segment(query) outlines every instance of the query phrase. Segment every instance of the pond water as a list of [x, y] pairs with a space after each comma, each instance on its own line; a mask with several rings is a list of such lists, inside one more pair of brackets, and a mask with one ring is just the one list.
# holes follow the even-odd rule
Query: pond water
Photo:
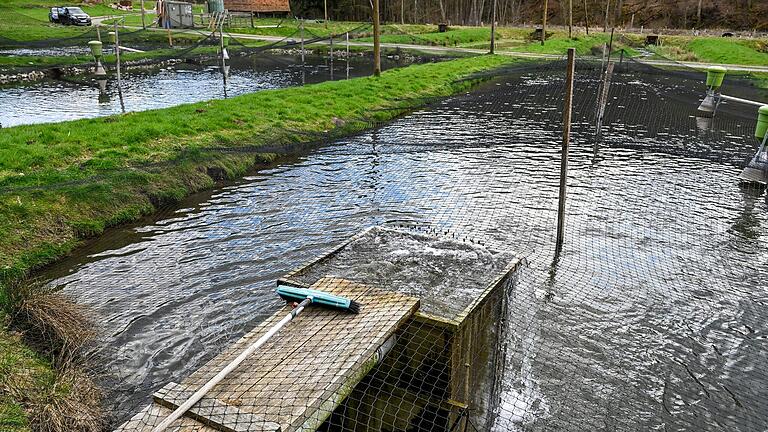
[[503, 405], [495, 427], [499, 430], [725, 430], [758, 431], [768, 429], [768, 283], [768, 205], [763, 188], [741, 188], [736, 179], [742, 164], [756, 149], [749, 112], [732, 107], [714, 119], [708, 132], [698, 129], [694, 114], [702, 88], [698, 81], [632, 74], [615, 76], [602, 139], [596, 141], [592, 119], [597, 80], [594, 72], [578, 75], [570, 166], [565, 245], [559, 257], [554, 255], [559, 166], [562, 73], [537, 71], [511, 75], [368, 132], [334, 142], [255, 173], [241, 181], [191, 198], [180, 208], [168, 210], [141, 224], [112, 231], [49, 270], [48, 276], [66, 292], [95, 309], [103, 319], [104, 337], [95, 353], [102, 359], [115, 421], [120, 421], [148, 402], [148, 394], [170, 381], [178, 382], [281, 305], [273, 290], [277, 278], [369, 226], [413, 224], [472, 238], [494, 249], [525, 255], [530, 262], [511, 298], [507, 365], [503, 383]]
[[[27, 124], [56, 122], [112, 115], [127, 111], [140, 111], [225, 97], [221, 71], [215, 60], [205, 65], [183, 64], [158, 70], [146, 71], [127, 70], [122, 73], [122, 105], [119, 96], [116, 80], [111, 74], [104, 91], [100, 90], [98, 81], [90, 78], [76, 77], [65, 80], [50, 80], [16, 86], [0, 87], [0, 123], [5, 127]], [[348, 73], [346, 60], [335, 59], [332, 68], [328, 57], [308, 56], [303, 68], [300, 56], [280, 55], [260, 55], [251, 57], [234, 56], [230, 61], [230, 73], [225, 91], [228, 97], [262, 90], [288, 87], [331, 80], [337, 80], [370, 75], [372, 69], [370, 58], [354, 56], [350, 57]], [[410, 60], [396, 60], [385, 57], [382, 61], [382, 68], [386, 69], [410, 64]]]

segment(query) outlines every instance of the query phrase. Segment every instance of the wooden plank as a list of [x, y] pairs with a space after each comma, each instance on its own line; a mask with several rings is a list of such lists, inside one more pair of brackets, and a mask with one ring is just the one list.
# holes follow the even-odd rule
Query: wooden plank
[[[280, 425], [243, 411], [236, 407], [210, 397], [205, 397], [192, 407], [185, 415], [205, 425], [222, 432], [280, 432]], [[171, 410], [175, 410], [191, 397], [196, 390], [176, 383], [171, 382], [153, 395], [154, 402]]]
[[[342, 295], [354, 299], [363, 305], [361, 313], [356, 315], [319, 308], [310, 308], [278, 334], [261, 350], [212, 390], [208, 396], [239, 407], [241, 411], [250, 413], [280, 424], [284, 431], [312, 429], [322, 423], [375, 363], [376, 351], [418, 308], [419, 300], [401, 294], [383, 291], [337, 278], [324, 278], [314, 284], [313, 288]], [[270, 325], [265, 322], [243, 339], [254, 340], [262, 335]], [[228, 350], [210, 364], [227, 364], [226, 360], [234, 355], [233, 350]], [[185, 384], [194, 388], [200, 381], [199, 375]], [[288, 311], [282, 310], [274, 315], [281, 317]], [[204, 374], [214, 372], [212, 368]]]
[[[252, 387], [270, 372], [288, 360], [293, 353], [311, 342], [315, 334], [326, 325], [335, 320], [350, 315], [344, 312], [322, 308], [311, 308], [312, 313], [308, 315], [309, 310], [302, 315], [302, 319], [313, 319], [313, 326], [298, 326], [293, 321], [264, 345], [260, 349], [258, 354], [248, 359], [238, 368], [234, 371], [218, 386], [212, 390], [211, 395], [235, 403], [243, 403], [234, 396], [240, 394]], [[242, 338], [235, 346], [228, 349], [223, 354], [212, 360], [201, 371], [194, 374], [183, 383], [190, 386], [200, 386], [213, 376], [242, 351], [245, 347], [258, 338], [290, 311], [291, 307], [287, 306], [281, 310], [275, 313], [272, 317]], [[332, 293], [340, 293], [346, 285], [342, 283], [334, 286], [325, 287], [325, 291]], [[355, 299], [355, 295], [348, 291], [342, 294]], [[219, 396], [216, 388], [228, 389]], [[371, 289], [360, 285], [359, 291], [363, 292]]]
[[[149, 432], [166, 417], [171, 414], [172, 410], [157, 404], [151, 404], [138, 413], [115, 430], [115, 432]], [[192, 418], [183, 417], [171, 425], [167, 430], [172, 431], [216, 432], [221, 432], [217, 430], [200, 423]]]

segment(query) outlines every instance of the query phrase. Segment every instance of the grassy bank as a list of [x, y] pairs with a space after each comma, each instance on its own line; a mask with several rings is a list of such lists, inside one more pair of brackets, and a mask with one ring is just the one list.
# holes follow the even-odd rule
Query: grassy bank
[[[62, 3], [54, 0], [3, 0], [0, 4], [0, 36], [19, 41], [28, 41], [58, 38], [69, 38], [94, 33], [93, 28], [87, 27], [64, 26], [59, 24], [49, 23], [48, 15], [51, 7], [62, 6]], [[83, 4], [80, 0], [69, 2], [65, 5], [80, 7], [91, 16], [119, 15], [125, 13], [103, 5], [95, 5]]]
[[[473, 72], [487, 69], [512, 61], [502, 56], [485, 56], [414, 66], [385, 72], [380, 79], [368, 78], [323, 83], [304, 87], [260, 92], [231, 98], [105, 118], [0, 129], [0, 303], [7, 312], [18, 308], [19, 297], [9, 284], [24, 278], [31, 271], [64, 255], [85, 238], [100, 234], [106, 227], [138, 219], [161, 206], [177, 202], [192, 192], [212, 187], [216, 180], [237, 177], [260, 160], [269, 160], [271, 155], [258, 153], [258, 146], [304, 139], [300, 132], [349, 131], [351, 126], [339, 119], [371, 118], [382, 121], [392, 118], [398, 111], [376, 109], [397, 107], [402, 99], [447, 95], [466, 88], [469, 83], [455, 84], [456, 80]], [[21, 390], [0, 397], [0, 426], [13, 430], [26, 431], [30, 406], [23, 394], [50, 394], [57, 375], [50, 371], [50, 365], [26, 348], [6, 330], [0, 330], [0, 362], [5, 378]], [[225, 152], [206, 150], [212, 147], [236, 148], [254, 146], [255, 152]], [[31, 374], [40, 379], [24, 379]]]
[[675, 60], [701, 62], [763, 66], [768, 65], [768, 39], [741, 39], [708, 37], [696, 38], [676, 36], [662, 36], [662, 46], [650, 48], [661, 56]]

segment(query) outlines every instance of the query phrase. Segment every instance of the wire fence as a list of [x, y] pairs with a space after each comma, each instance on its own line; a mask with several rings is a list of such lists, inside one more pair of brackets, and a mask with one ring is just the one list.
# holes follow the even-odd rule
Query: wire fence
[[[699, 119], [696, 109], [705, 89], [702, 73], [681, 68], [662, 69], [626, 59], [607, 77], [602, 61], [584, 58], [577, 61], [564, 250], [554, 253], [565, 61], [514, 65], [472, 78], [488, 81], [473, 91], [443, 100], [403, 102], [404, 117], [384, 125], [360, 119], [360, 133], [350, 137], [319, 135], [308, 139], [302, 159], [263, 172], [137, 231], [141, 236], [121, 245], [108, 241], [84, 263], [63, 263], [67, 271], [53, 282], [106, 317], [111, 334], [99, 349], [108, 368], [104, 381], [112, 390], [113, 426], [122, 431], [150, 431], [293, 308], [275, 296], [274, 285], [319, 289], [361, 303], [359, 315], [315, 306], [305, 310], [209, 392], [168, 430], [201, 431], [304, 430], [339, 431], [737, 430], [758, 432], [768, 427], [765, 305], [768, 207], [763, 186], [740, 184], [736, 176], [758, 147], [752, 135], [756, 117], [752, 109], [726, 103], [714, 118]], [[729, 78], [722, 91], [739, 96], [765, 96], [745, 81]], [[211, 152], [265, 152], [264, 147], [210, 148]], [[602, 111], [599, 95], [608, 88]]]

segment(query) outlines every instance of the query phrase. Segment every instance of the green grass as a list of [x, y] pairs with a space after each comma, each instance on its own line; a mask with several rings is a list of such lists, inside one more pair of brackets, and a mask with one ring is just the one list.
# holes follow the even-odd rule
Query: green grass
[[4, 328], [2, 311], [0, 314], [0, 430], [11, 432], [29, 432], [29, 424], [26, 412], [23, 405], [25, 400], [35, 399], [42, 393], [51, 392], [55, 381], [55, 374], [49, 363], [41, 358], [23, 344], [19, 337], [11, 334]]
[[[236, 19], [228, 29], [229, 32], [238, 33], [271, 36], [287, 37], [292, 36], [297, 39], [300, 37], [299, 29], [299, 25], [296, 20], [288, 19], [283, 20], [275, 19], [255, 19], [254, 23], [257, 27], [251, 29], [249, 19]], [[364, 23], [354, 22], [328, 22], [327, 24], [314, 21], [304, 21], [305, 39], [313, 38], [313, 35], [319, 36], [340, 35], [364, 25]]]
[[[490, 38], [490, 29], [486, 28], [455, 28], [441, 33], [436, 31], [420, 33], [415, 33], [411, 32], [398, 34], [394, 32], [406, 26], [391, 26], [390, 34], [385, 30], [382, 35], [381, 39], [382, 43], [410, 44], [421, 45], [427, 45], [453, 47], [458, 47], [482, 41], [487, 45]], [[358, 40], [363, 41], [372, 42], [372, 37], [367, 37]]]
[[[52, 0], [3, 0], [0, 4], [0, 36], [19, 41], [30, 41], [60, 38], [67, 38], [95, 34], [92, 27], [83, 27], [65, 26], [48, 22], [48, 15], [50, 7], [63, 5], [60, 1]], [[91, 5], [81, 4], [80, 0], [75, 0], [66, 4], [80, 6], [84, 11], [93, 17], [97, 16], [116, 15], [124, 13], [103, 5]]]
[[763, 66], [768, 65], [768, 39], [740, 39], [705, 37], [692, 39], [687, 37], [662, 36], [663, 45], [659, 47], [653, 47], [654, 52], [662, 56], [676, 60], [747, 65], [756, 65]]

